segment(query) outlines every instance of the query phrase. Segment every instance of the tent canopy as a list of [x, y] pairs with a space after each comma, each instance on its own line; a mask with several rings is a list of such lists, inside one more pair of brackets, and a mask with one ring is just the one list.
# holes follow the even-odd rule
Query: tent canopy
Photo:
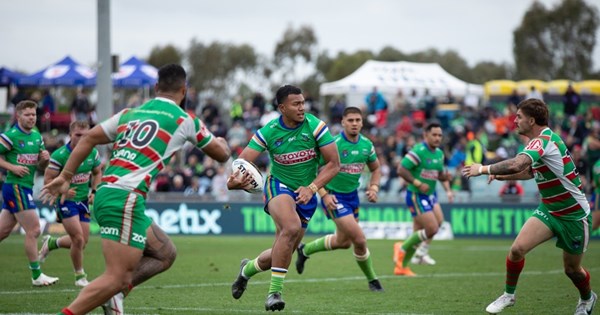
[[13, 71], [5, 67], [0, 67], [0, 86], [6, 86], [12, 83], [16, 83], [18, 79], [26, 75]]
[[29, 76], [25, 76], [17, 80], [18, 85], [29, 86], [94, 86], [96, 83], [96, 75], [94, 71], [88, 67], [82, 65], [73, 60], [70, 56], [66, 56], [65, 58], [54, 64], [44, 69]]
[[152, 86], [157, 82], [158, 76], [158, 70], [154, 67], [135, 57], [132, 57], [120, 65], [118, 73], [113, 74], [113, 86], [124, 88], [135, 88]]
[[432, 96], [446, 96], [449, 90], [454, 96], [463, 97], [467, 95], [472, 95], [483, 96], [483, 86], [472, 84], [463, 81], [453, 76], [447, 72], [437, 63], [418, 63], [401, 61], [399, 62], [388, 62], [369, 60], [353, 73], [342, 79], [337, 81], [321, 84], [320, 89], [320, 95], [337, 95], [355, 93], [360, 93], [365, 94], [371, 91], [375, 86], [381, 92], [395, 95], [400, 89], [406, 95], [410, 94], [412, 90], [415, 90], [422, 95], [427, 88]]

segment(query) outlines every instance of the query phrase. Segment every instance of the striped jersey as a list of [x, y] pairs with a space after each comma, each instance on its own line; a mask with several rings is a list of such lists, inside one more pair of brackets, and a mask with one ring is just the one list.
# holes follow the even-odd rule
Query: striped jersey
[[270, 172], [272, 176], [276, 178], [290, 189], [295, 190], [301, 186], [308, 186], [316, 177], [320, 153], [319, 148], [329, 144], [333, 142], [333, 138], [328, 129], [327, 125], [312, 114], [306, 113], [304, 121], [295, 128], [290, 128], [285, 126], [281, 117], [274, 119], [269, 122], [255, 133], [248, 145], [251, 148], [260, 152], [267, 150], [269, 153], [271, 163]]
[[213, 135], [199, 119], [187, 113], [171, 100], [158, 97], [149, 101], [137, 108], [125, 109], [103, 122], [101, 126], [108, 138], [114, 142], [111, 159], [102, 179], [103, 182], [115, 187], [134, 191], [144, 194], [148, 191], [152, 180], [169, 162], [172, 156], [188, 141], [200, 148], [204, 147], [213, 139]]
[[[425, 194], [430, 195], [435, 192], [439, 174], [444, 171], [444, 152], [439, 148], [432, 149], [424, 142], [415, 145], [404, 157], [401, 162], [401, 165], [408, 170], [415, 179], [418, 179], [429, 186], [429, 191]], [[415, 193], [421, 193], [417, 187], [410, 183], [408, 186], [408, 190]]]
[[29, 174], [22, 177], [16, 175], [9, 171], [5, 182], [7, 183], [20, 185], [29, 188], [33, 187], [35, 173], [37, 168], [39, 152], [45, 149], [43, 139], [36, 127], [29, 132], [24, 131], [17, 123], [7, 131], [0, 135], [0, 154], [4, 155], [7, 162], [13, 165], [25, 166], [29, 169]]
[[[91, 175], [91, 171], [100, 165], [101, 163], [98, 151], [94, 148], [77, 169], [71, 180], [70, 188], [75, 190], [76, 193], [74, 197], [68, 200], [77, 201], [84, 201], [88, 199]], [[53, 152], [50, 158], [50, 162], [48, 168], [61, 172], [73, 150], [68, 142], [67, 144], [59, 148]]]
[[330, 182], [326, 184], [326, 188], [331, 191], [345, 193], [349, 193], [355, 191], [360, 185], [359, 181], [366, 164], [374, 162], [378, 159], [373, 145], [369, 139], [359, 134], [357, 142], [351, 142], [342, 131], [341, 133], [334, 137], [340, 157], [340, 171]]
[[533, 163], [532, 166], [533, 174], [541, 195], [542, 206], [546, 209], [554, 216], [566, 220], [579, 220], [587, 216], [590, 211], [589, 205], [582, 190], [582, 184], [574, 162], [565, 144], [560, 137], [549, 128], [545, 128], [538, 137], [532, 139], [520, 154], [524, 154], [530, 157]]

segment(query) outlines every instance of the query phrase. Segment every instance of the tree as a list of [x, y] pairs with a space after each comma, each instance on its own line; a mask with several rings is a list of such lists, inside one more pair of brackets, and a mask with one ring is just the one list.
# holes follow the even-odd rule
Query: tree
[[318, 41], [314, 31], [311, 26], [302, 26], [296, 30], [291, 27], [286, 29], [281, 40], [277, 42], [274, 53], [273, 60], [274, 65], [280, 69], [278, 72], [281, 73], [283, 81], [290, 82], [299, 81], [296, 76], [297, 66], [303, 63], [310, 65], [314, 68], [313, 62], [317, 55], [317, 47]]
[[592, 53], [596, 43], [596, 32], [600, 22], [597, 8], [588, 4], [583, 0], [565, 0], [550, 10], [546, 9], [542, 3], [534, 2], [525, 15], [520, 26], [514, 32], [514, 46], [513, 51], [515, 62], [517, 79], [535, 78], [545, 80], [551, 80], [561, 78], [576, 80], [586, 79], [593, 75]]
[[164, 65], [173, 63], [176, 64], [181, 64], [182, 58], [183, 58], [183, 54], [180, 50], [175, 47], [171, 45], [167, 45], [163, 47], [157, 46], [153, 47], [147, 60], [148, 64], [152, 65], [158, 69]]
[[208, 91], [218, 95], [227, 92], [229, 88], [235, 89], [235, 76], [241, 72], [251, 71], [256, 68], [258, 56], [252, 47], [246, 44], [237, 46], [232, 44], [222, 43], [216, 41], [208, 45], [198, 42], [194, 39], [191, 43], [188, 53], [188, 61], [192, 70], [188, 80], [198, 91]]
[[488, 81], [495, 80], [510, 79], [512, 76], [513, 68], [508, 64], [497, 64], [493, 62], [486, 61], [477, 63], [471, 70], [473, 80], [470, 82], [478, 84], [482, 84]]

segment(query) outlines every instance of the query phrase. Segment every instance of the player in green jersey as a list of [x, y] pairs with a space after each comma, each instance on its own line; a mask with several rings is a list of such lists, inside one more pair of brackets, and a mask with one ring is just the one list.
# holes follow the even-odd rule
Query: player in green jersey
[[82, 138], [72, 153], [59, 176], [42, 189], [42, 201], [53, 203], [60, 194], [64, 198], [70, 187], [71, 180], [78, 168], [96, 145], [113, 143], [112, 155], [94, 199], [94, 215], [99, 225], [106, 268], [105, 272], [83, 288], [76, 299], [58, 314], [71, 315], [85, 314], [102, 305], [106, 314], [123, 314], [123, 297], [134, 287], [170, 267], [175, 260], [176, 252], [175, 246], [163, 230], [145, 214], [145, 199], [152, 180], [169, 162], [172, 156], [181, 149], [186, 142], [194, 144], [210, 157], [220, 162], [228, 161], [231, 153], [224, 138], [215, 138], [200, 120], [184, 111], [181, 106], [186, 96], [186, 73], [182, 66], [171, 64], [158, 69], [158, 81], [155, 85], [156, 97], [137, 108], [125, 109], [93, 128]]
[[487, 306], [486, 311], [495, 314], [500, 312], [507, 307], [513, 306], [515, 302], [515, 292], [519, 276], [524, 267], [526, 254], [542, 243], [556, 237], [556, 246], [563, 250], [563, 259], [564, 271], [579, 291], [580, 298], [576, 308], [576, 315], [591, 314], [598, 295], [591, 290], [590, 273], [582, 267], [581, 263], [588, 245], [591, 229], [591, 220], [589, 204], [582, 190], [582, 183], [570, 153], [562, 139], [548, 127], [548, 108], [542, 100], [528, 99], [519, 103], [515, 123], [519, 134], [527, 136], [530, 140], [525, 149], [514, 158], [486, 166], [474, 164], [463, 169], [463, 175], [467, 177], [479, 176], [483, 174], [491, 175], [489, 180], [521, 180], [535, 178], [541, 197], [541, 203], [530, 218], [526, 221], [513, 243], [506, 259], [506, 272], [505, 293]]
[[[304, 112], [305, 101], [300, 89], [289, 84], [277, 89], [276, 100], [281, 114], [279, 118], [274, 119], [257, 131], [246, 148], [242, 152], [239, 157], [252, 162], [266, 149], [269, 153], [271, 163], [270, 173], [264, 186], [265, 210], [271, 217], [276, 227], [275, 241], [272, 247], [264, 251], [254, 260], [243, 259], [238, 276], [232, 286], [232, 297], [239, 299], [245, 290], [249, 278], [261, 271], [271, 270], [271, 282], [265, 305], [266, 310], [283, 310], [285, 303], [282, 298], [283, 283], [294, 251], [300, 242], [310, 219], [316, 210], [317, 204], [315, 193], [332, 179], [339, 170], [340, 162], [335, 143], [325, 123], [313, 115]], [[237, 179], [237, 174], [231, 174], [227, 184], [229, 189], [240, 189], [252, 179], [247, 175]], [[317, 176], [319, 155], [323, 155], [324, 165]]]
[[[70, 249], [70, 253], [75, 275], [75, 285], [84, 287], [88, 284], [87, 277], [83, 267], [83, 250], [89, 238], [89, 231], [90, 214], [89, 205], [93, 205], [93, 200], [96, 189], [100, 182], [102, 169], [98, 151], [94, 148], [77, 170], [71, 181], [69, 195], [62, 204], [55, 204], [55, 210], [68, 235], [60, 237], [44, 236], [42, 247], [39, 253], [39, 260], [43, 263], [51, 250], [62, 248]], [[70, 124], [70, 142], [59, 148], [52, 153], [49, 166], [45, 169], [44, 182], [46, 185], [60, 174], [69, 156], [80, 140], [89, 129], [89, 123], [85, 121], [75, 121]]]
[[367, 239], [358, 223], [359, 211], [359, 203], [358, 190], [363, 169], [367, 165], [371, 173], [370, 181], [366, 191], [367, 199], [371, 202], [376, 202], [381, 174], [379, 162], [372, 142], [360, 134], [363, 125], [361, 110], [355, 107], [348, 107], [343, 110], [342, 121], [343, 131], [338, 135], [334, 137], [340, 158], [340, 171], [325, 187], [319, 191], [323, 208], [328, 219], [332, 219], [336, 225], [336, 233], [325, 236], [306, 244], [300, 244], [297, 250], [296, 268], [299, 275], [303, 273], [306, 261], [314, 253], [354, 247], [353, 253], [360, 268], [367, 278], [370, 290], [375, 291], [383, 291], [383, 288], [373, 269], [371, 256], [367, 246]]
[[0, 159], [0, 167], [6, 169], [8, 173], [6, 180], [2, 187], [3, 203], [0, 215], [0, 241], [8, 236], [18, 222], [25, 231], [25, 249], [32, 275], [32, 285], [37, 286], [45, 286], [55, 284], [59, 279], [54, 277], [50, 277], [42, 273], [38, 259], [37, 239], [40, 234], [39, 218], [37, 213], [32, 190], [35, 172], [37, 167], [45, 168], [49, 160], [49, 153], [45, 149], [44, 143], [41, 134], [35, 129], [37, 104], [32, 101], [22, 101], [17, 104], [15, 109], [18, 122], [10, 129], [0, 135], [0, 154], [4, 155], [4, 159]]
[[416, 145], [406, 154], [398, 168], [398, 174], [409, 183], [406, 198], [406, 203], [413, 218], [413, 233], [402, 243], [395, 244], [395, 264], [394, 275], [415, 276], [408, 264], [415, 253], [420, 251], [420, 257], [428, 257], [427, 249], [429, 244], [439, 229], [444, 220], [442, 210], [438, 200], [436, 189], [437, 181], [441, 181], [449, 201], [453, 202], [453, 193], [450, 185], [451, 175], [444, 170], [444, 154], [440, 147], [443, 135], [441, 125], [437, 123], [429, 123], [424, 129], [424, 141]]

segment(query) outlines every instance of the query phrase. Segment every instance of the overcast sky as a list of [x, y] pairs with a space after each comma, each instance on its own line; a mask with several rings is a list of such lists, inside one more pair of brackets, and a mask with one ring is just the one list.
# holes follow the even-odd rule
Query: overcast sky
[[[276, 42], [281, 39], [285, 29], [290, 25], [296, 29], [302, 25], [309, 25], [316, 31], [320, 51], [327, 50], [331, 55], [340, 51], [353, 52], [359, 49], [368, 49], [377, 52], [388, 44], [408, 54], [434, 47], [441, 51], [456, 50], [472, 66], [479, 61], [512, 62], [512, 33], [520, 23], [525, 12], [533, 0], [314, 0], [220, 0], [216, 1], [174, 0], [112, 0], [111, 5], [111, 19], [112, 51], [124, 61], [133, 55], [146, 59], [154, 46], [172, 44], [181, 49], [187, 49], [192, 38], [207, 44], [215, 40], [237, 44], [248, 43], [261, 54], [272, 55]], [[32, 73], [43, 68], [68, 54], [81, 63], [93, 66], [97, 57], [97, 0], [0, 0], [0, 65]], [[597, 46], [593, 54], [594, 68], [600, 68], [600, 50]], [[561, 0], [541, 0], [549, 9]], [[587, 0], [588, 3], [600, 7], [600, 0]]]

